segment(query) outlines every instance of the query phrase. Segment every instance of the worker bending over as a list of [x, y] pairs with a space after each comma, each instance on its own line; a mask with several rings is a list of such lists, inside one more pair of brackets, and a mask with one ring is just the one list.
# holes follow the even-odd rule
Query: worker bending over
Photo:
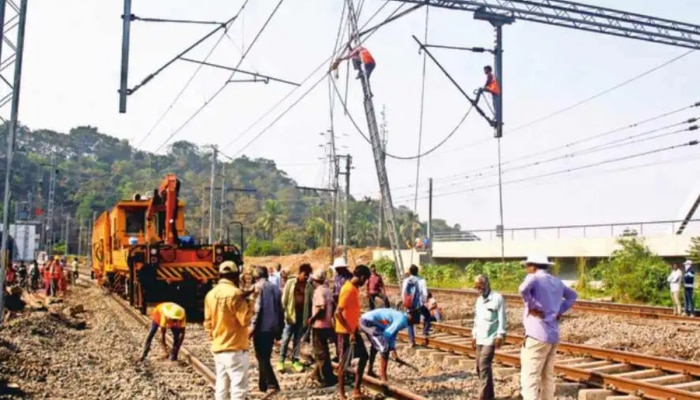
[[165, 339], [166, 332], [169, 328], [173, 335], [173, 347], [169, 359], [176, 362], [179, 350], [184, 340], [185, 335], [186, 315], [184, 308], [175, 303], [169, 302], [157, 304], [152, 314], [152, 322], [150, 331], [147, 338], [141, 359], [141, 361], [145, 360], [149, 352], [152, 341], [159, 328], [161, 332], [161, 344], [166, 354], [168, 353], [168, 348]]
[[393, 309], [387, 308], [380, 308], [364, 313], [360, 319], [360, 329], [364, 332], [371, 344], [369, 359], [368, 375], [372, 376], [376, 376], [373, 372], [373, 366], [377, 353], [381, 353], [380, 377], [383, 381], [387, 381], [387, 370], [389, 355], [392, 351], [397, 361], [402, 363], [397, 354], [395, 349], [396, 339], [399, 331], [408, 327], [411, 316]]
[[352, 61], [354, 68], [359, 72], [355, 79], [360, 79], [362, 75], [361, 65], [364, 65], [364, 71], [368, 80], [368, 82], [372, 72], [376, 66], [376, 62], [370, 52], [366, 48], [359, 46], [353, 49], [349, 46], [350, 51], [347, 55], [336, 60], [333, 64], [332, 70], [336, 70], [340, 62], [349, 59]]

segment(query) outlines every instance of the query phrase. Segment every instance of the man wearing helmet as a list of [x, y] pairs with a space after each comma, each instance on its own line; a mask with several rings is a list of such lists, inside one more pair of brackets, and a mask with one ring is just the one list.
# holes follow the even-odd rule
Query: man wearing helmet
[[169, 351], [165, 340], [166, 332], [169, 328], [173, 335], [173, 347], [169, 357], [170, 361], [176, 361], [179, 350], [184, 340], [185, 335], [186, 315], [184, 308], [173, 302], [165, 302], [157, 305], [152, 314], [152, 322], [150, 331], [147, 338], [141, 359], [141, 361], [145, 360], [149, 352], [152, 341], [159, 328], [161, 332], [161, 344], [166, 355]]

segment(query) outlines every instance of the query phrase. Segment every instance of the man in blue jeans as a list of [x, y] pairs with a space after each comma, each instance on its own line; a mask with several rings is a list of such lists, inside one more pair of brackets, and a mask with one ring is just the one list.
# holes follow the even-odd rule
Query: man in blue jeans
[[175, 303], [167, 302], [156, 306], [152, 314], [152, 321], [151, 328], [146, 341], [142, 355], [140, 359], [142, 362], [146, 358], [149, 352], [152, 341], [157, 331], [161, 329], [161, 345], [167, 355], [168, 349], [165, 339], [166, 332], [169, 328], [173, 335], [173, 347], [169, 358], [172, 362], [177, 360], [179, 350], [185, 338], [186, 314], [184, 308]]
[[693, 297], [694, 287], [694, 278], [695, 272], [691, 260], [686, 260], [684, 263], [685, 270], [683, 276], [684, 295], [685, 315], [693, 317], [695, 315], [694, 310], [694, 301]]
[[309, 282], [309, 277], [312, 271], [311, 265], [307, 263], [300, 266], [298, 275], [287, 280], [282, 295], [282, 307], [284, 311], [286, 324], [282, 336], [282, 340], [280, 350], [280, 360], [276, 368], [278, 372], [284, 372], [286, 368], [285, 364], [289, 342], [291, 339], [293, 344], [292, 355], [292, 362], [291, 367], [294, 372], [303, 372], [304, 366], [299, 362], [300, 350], [300, 340], [304, 332], [308, 327], [308, 320], [311, 315], [311, 301], [313, 294], [313, 287]]

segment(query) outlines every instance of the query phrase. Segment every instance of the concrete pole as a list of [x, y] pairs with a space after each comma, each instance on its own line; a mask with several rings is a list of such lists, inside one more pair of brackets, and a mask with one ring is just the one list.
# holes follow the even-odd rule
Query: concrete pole
[[212, 146], [213, 151], [212, 156], [211, 174], [210, 181], [210, 191], [209, 198], [210, 202], [209, 206], [209, 222], [208, 243], [210, 244], [214, 242], [214, 205], [215, 207], [214, 200], [216, 169], [217, 155], [218, 149], [216, 146]]

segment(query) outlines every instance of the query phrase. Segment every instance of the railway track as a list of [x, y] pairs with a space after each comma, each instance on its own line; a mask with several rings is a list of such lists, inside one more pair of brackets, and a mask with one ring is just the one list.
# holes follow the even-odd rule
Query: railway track
[[[617, 315], [648, 319], [666, 320], [691, 324], [700, 324], [700, 318], [684, 316], [674, 315], [671, 308], [655, 306], [630, 304], [596, 301], [577, 300], [572, 309], [577, 312]], [[430, 288], [431, 292], [437, 295], [462, 297], [466, 296], [471, 297], [477, 297], [477, 291], [469, 289], [448, 289]], [[505, 300], [519, 305], [522, 301], [519, 295], [515, 294], [503, 294]], [[395, 285], [387, 285], [388, 289], [398, 292], [399, 288]]]
[[[317, 388], [305, 373], [276, 373], [282, 391], [271, 396], [257, 391], [258, 379], [257, 361], [251, 351], [250, 359], [249, 380], [249, 399], [296, 399], [315, 400], [335, 398], [337, 391], [337, 387], [323, 388]], [[192, 367], [195, 372], [204, 379], [206, 385], [213, 388], [216, 380], [213, 358], [210, 352], [210, 342], [201, 324], [195, 323], [188, 323], [185, 345], [180, 349], [180, 358], [186, 360]], [[105, 296], [105, 301], [113, 304], [115, 311], [124, 321], [125, 326], [136, 333], [131, 334], [140, 340], [144, 340], [147, 328], [151, 325], [151, 320], [132, 307], [125, 300], [113, 295]], [[413, 393], [408, 390], [365, 375], [363, 383], [370, 396], [376, 399], [397, 400], [428, 400], [426, 397]], [[176, 379], [194, 379], [181, 369], [174, 371], [166, 371], [166, 375]], [[202, 397], [203, 393], [214, 393], [209, 389], [204, 388], [200, 393], [186, 394], [183, 398], [210, 398], [212, 394]], [[81, 279], [90, 281], [89, 276], [81, 272]], [[157, 346], [154, 342], [152, 354], [158, 351]], [[172, 338], [168, 335], [166, 339], [172, 347]], [[135, 323], [139, 328], [132, 328]]]
[[[562, 342], [558, 346], [555, 374], [567, 380], [607, 389], [634, 396], [652, 399], [672, 399], [679, 400], [700, 399], [700, 364], [621, 351], [604, 349]], [[471, 328], [462, 326], [434, 324], [434, 328], [437, 333], [428, 337], [416, 336], [416, 344], [431, 348], [474, 358], [476, 353], [471, 347]], [[508, 335], [502, 348], [496, 351], [495, 361], [505, 365], [520, 367], [520, 347], [525, 337], [517, 335]], [[408, 335], [402, 331], [399, 338], [408, 341]]]

